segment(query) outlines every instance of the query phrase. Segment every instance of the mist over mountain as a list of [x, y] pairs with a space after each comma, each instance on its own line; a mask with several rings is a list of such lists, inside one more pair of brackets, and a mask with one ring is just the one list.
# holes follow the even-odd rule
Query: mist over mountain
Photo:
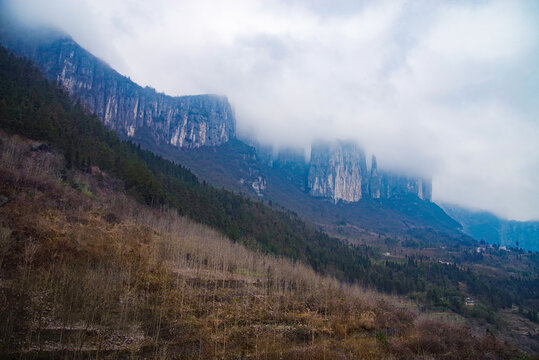
[[[321, 2], [239, 2], [232, 13], [228, 4], [157, 1], [148, 7], [137, 0], [110, 3], [53, 0], [51, 8], [31, 1], [0, 2], [0, 17], [0, 296], [7, 304], [0, 308], [0, 352], [12, 357], [62, 358], [133, 357], [283, 359], [375, 358], [520, 359], [539, 354], [538, 252], [526, 251], [538, 245], [539, 222], [508, 221], [489, 212], [474, 212], [460, 206], [439, 206], [438, 183], [448, 182], [478, 208], [485, 193], [496, 206], [506, 205], [508, 212], [536, 209], [534, 186], [521, 186], [535, 176], [528, 166], [538, 147], [520, 134], [525, 107], [494, 145], [490, 142], [499, 132], [496, 122], [469, 135], [461, 124], [475, 122], [465, 111], [444, 125], [431, 103], [445, 84], [435, 84], [395, 115], [404, 94], [393, 85], [378, 92], [380, 85], [402, 71], [400, 59], [374, 77], [361, 75], [371, 53], [353, 55], [347, 61], [358, 61], [357, 74], [350, 75], [347, 90], [341, 88], [345, 67], [331, 50], [346, 52], [357, 45], [342, 40], [360, 39], [365, 48], [392, 45], [392, 37], [378, 37], [387, 17], [403, 26], [403, 8], [453, 13], [458, 5], [439, 6], [421, 2], [410, 5], [339, 1], [332, 7]], [[177, 61], [178, 68], [159, 67], [172, 83], [181, 72], [187, 86], [200, 69], [206, 70], [207, 86], [225, 86], [213, 92], [202, 86], [196, 96], [139, 85], [135, 71], [116, 70], [117, 61], [98, 54], [100, 47], [123, 58], [125, 49], [108, 26], [78, 34], [52, 22], [59, 13], [72, 17], [87, 12], [82, 23], [106, 19], [109, 11], [120, 11], [114, 24], [129, 32], [129, 16], [148, 18], [139, 25], [146, 30], [153, 17], [160, 20], [162, 36], [169, 25], [183, 19], [179, 8], [191, 15], [178, 38], [194, 46], [181, 57], [161, 52], [170, 61]], [[252, 51], [236, 47], [259, 30], [275, 31], [273, 40], [296, 43], [282, 59], [289, 72], [280, 78], [274, 64], [267, 64], [268, 78], [260, 77], [260, 61], [274, 59], [274, 53], [253, 57]], [[481, 26], [466, 28], [466, 12], [455, 15], [452, 24], [469, 30], [473, 43], [495, 15], [491, 9], [506, 10], [502, 30], [522, 7], [495, 2], [463, 6]], [[488, 154], [474, 167], [463, 166], [470, 175], [481, 171], [481, 182], [438, 174], [452, 168], [439, 150], [445, 144], [435, 135], [443, 129], [449, 138], [474, 141], [468, 144], [452, 142], [451, 158], [462, 166], [483, 146], [476, 138], [486, 139]], [[522, 43], [509, 49], [488, 48], [485, 36], [481, 50], [467, 49], [483, 65], [527, 45]], [[239, 39], [242, 29], [223, 29], [215, 9], [245, 25], [246, 15], [254, 22], [247, 38]], [[380, 116], [373, 124], [389, 127], [377, 135], [362, 119], [362, 105], [372, 105]], [[401, 85], [417, 93], [418, 64], [405, 56], [409, 72]], [[321, 48], [330, 54], [312, 52], [310, 17], [317, 14]], [[248, 63], [257, 69], [241, 80], [231, 76], [227, 66]], [[85, 34], [110, 34], [106, 41], [94, 36], [97, 52], [78, 42]], [[483, 105], [476, 125], [501, 114]], [[452, 99], [442, 115], [449, 116], [463, 110]], [[425, 30], [445, 26], [443, 16], [434, 16]], [[418, 114], [435, 116], [427, 123], [417, 123]], [[512, 136], [520, 140], [515, 149], [505, 148]], [[332, 74], [322, 82], [314, 67]], [[399, 38], [404, 53], [416, 47]], [[184, 60], [197, 58], [199, 68], [185, 65]], [[214, 28], [220, 30], [210, 42], [204, 38]], [[442, 53], [451, 42], [451, 35], [444, 46], [430, 44]], [[364, 93], [354, 100], [356, 85], [364, 86]], [[153, 55], [140, 45], [139, 58]], [[161, 37], [172, 49], [178, 40]], [[331, 39], [339, 46], [333, 48], [325, 36], [340, 35]], [[128, 9], [148, 9], [148, 13], [129, 13]], [[281, 23], [273, 23], [276, 12], [282, 15]], [[485, 170], [498, 164], [497, 175]], [[469, 102], [479, 109], [479, 98]], [[496, 188], [517, 178], [509, 187]], [[215, 74], [216, 63], [225, 66]], [[219, 58], [229, 50], [230, 59]], [[290, 17], [298, 21], [291, 29]], [[430, 125], [430, 138], [423, 132]], [[313, 122], [301, 123], [307, 115]]]
[[414, 236], [415, 229], [434, 229], [451, 237], [460, 237], [459, 225], [431, 201], [432, 187], [430, 179], [389, 171], [385, 165], [374, 158], [367, 164], [365, 153], [353, 140], [345, 141], [317, 142], [313, 144], [310, 161], [301, 151], [274, 152], [259, 146], [253, 147], [236, 138], [234, 115], [226, 98], [210, 95], [173, 97], [158, 93], [150, 88], [143, 88], [119, 73], [81, 47], [67, 35], [49, 33], [45, 35], [30, 29], [6, 27], [1, 35], [2, 42], [18, 54], [27, 57], [40, 67], [47, 77], [60, 85], [77, 101], [91, 113], [96, 114], [106, 126], [115, 131], [124, 139], [135, 142], [144, 148], [190, 168], [198, 177], [217, 187], [248, 194], [262, 200], [276, 203], [331, 232], [350, 232], [352, 237], [366, 231], [397, 236]]
[[477, 240], [510, 248], [520, 248], [526, 250], [539, 251], [539, 222], [535, 221], [522, 222], [500, 218], [490, 212], [477, 210], [472, 210], [449, 204], [441, 204], [441, 206], [447, 214], [460, 223], [463, 227], [463, 231]]
[[150, 3], [142, 1], [65, 1], [5, 0], [3, 11], [12, 13], [23, 22], [56, 27], [70, 34], [84, 47], [142, 85], [148, 85], [172, 95], [211, 93], [226, 95], [235, 109], [239, 134], [275, 148], [298, 147], [309, 151], [310, 144], [316, 140], [355, 139], [366, 149], [368, 159], [372, 153], [389, 169], [433, 178], [434, 199], [490, 210], [505, 217], [524, 220], [539, 218], [539, 184], [538, 108], [535, 94], [539, 91], [539, 75], [535, 65], [539, 62], [537, 3], [521, 1], [485, 1], [436, 4], [426, 1], [410, 3], [392, 2], [358, 2], [340, 1], [330, 6], [321, 2], [285, 2], [239, 1], [217, 5], [210, 1], [178, 2], [163, 0]]

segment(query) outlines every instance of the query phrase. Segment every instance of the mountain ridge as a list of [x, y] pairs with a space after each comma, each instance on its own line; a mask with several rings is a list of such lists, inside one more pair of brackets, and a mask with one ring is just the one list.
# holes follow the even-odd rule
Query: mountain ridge
[[507, 220], [487, 211], [479, 210], [472, 210], [452, 204], [442, 203], [440, 205], [445, 212], [463, 225], [463, 232], [479, 241], [483, 241], [500, 246], [520, 248], [533, 251], [539, 251], [539, 221], [525, 221]]
[[160, 143], [168, 143], [177, 147], [193, 147], [219, 145], [235, 137], [235, 115], [226, 97], [218, 95], [204, 95], [170, 96], [157, 92], [151, 88], [138, 85], [80, 46], [70, 36], [55, 34], [25, 42], [20, 35], [4, 30], [2, 40], [11, 50], [27, 57], [38, 64], [48, 78], [58, 82], [89, 111], [99, 116], [107, 126], [126, 138], [139, 139], [138, 133], [144, 129], [149, 129], [144, 134], [150, 134]]
[[[142, 87], [116, 71], [107, 64], [84, 49], [68, 36], [54, 33], [40, 37], [31, 33], [24, 36], [24, 30], [19, 30], [15, 35], [13, 30], [3, 29], [1, 38], [8, 48], [33, 60], [44, 72], [47, 77], [58, 82], [76, 99], [91, 112], [99, 116], [106, 126], [118, 132], [122, 137], [141, 143], [148, 136], [152, 137], [156, 144], [169, 145], [178, 148], [197, 148], [201, 146], [217, 146], [235, 138], [235, 117], [226, 97], [214, 95], [192, 95], [173, 97], [160, 93], [148, 87]], [[331, 198], [335, 201], [353, 202], [365, 197], [370, 197], [369, 184], [370, 175], [367, 171], [364, 153], [352, 142], [335, 141], [331, 143], [316, 143], [312, 145], [311, 168], [308, 181], [311, 195]], [[390, 198], [396, 193], [414, 193], [423, 199], [430, 200], [430, 191], [423, 191], [424, 187], [430, 189], [430, 181], [391, 174], [380, 169], [380, 197]], [[265, 187], [263, 177], [249, 184], [261, 196]], [[351, 171], [341, 172], [346, 167], [351, 167]], [[353, 187], [359, 187], [353, 196]], [[328, 191], [320, 191], [321, 186]], [[336, 177], [335, 171], [342, 175]], [[374, 198], [379, 196], [374, 192]], [[329, 161], [319, 162], [324, 159]]]
[[[451, 239], [447, 244], [453, 265], [439, 262], [437, 258], [429, 259], [401, 254], [393, 260], [372, 247], [344, 243], [319, 232], [290, 213], [277, 212], [259, 201], [250, 201], [228, 192], [210, 187], [199, 181], [187, 170], [133, 144], [120, 141], [117, 134], [106, 129], [97, 118], [86, 113], [55, 85], [42, 78], [41, 73], [27, 60], [17, 59], [2, 48], [0, 52], [0, 95], [0, 120], [4, 129], [48, 143], [25, 146], [22, 152], [12, 152], [9, 140], [1, 142], [3, 159], [10, 159], [16, 153], [23, 162], [26, 156], [38, 166], [24, 167], [27, 179], [17, 175], [21, 167], [5, 160], [1, 164], [10, 168], [0, 173], [6, 180], [0, 190], [7, 199], [7, 206], [1, 208], [4, 220], [9, 220], [9, 227], [15, 229], [17, 252], [10, 253], [8, 260], [17, 265], [11, 269], [36, 269], [35, 265], [46, 265], [57, 258], [54, 246], [68, 253], [86, 241], [102, 241], [105, 246], [112, 244], [93, 233], [81, 234], [79, 225], [95, 226], [93, 218], [122, 232], [122, 205], [113, 203], [110, 213], [91, 212], [83, 200], [70, 201], [78, 210], [52, 219], [45, 205], [51, 203], [42, 194], [54, 197], [35, 170], [51, 171], [57, 190], [78, 194], [77, 198], [92, 201], [95, 189], [87, 184], [88, 174], [95, 174], [95, 182], [114, 174], [121, 182], [117, 185], [140, 202], [158, 210], [167, 204], [179, 212], [216, 227], [236, 241], [271, 253], [309, 262], [316, 271], [399, 294], [409, 294], [423, 304], [450, 309], [469, 316], [493, 319], [492, 309], [508, 308], [515, 303], [532, 311], [534, 306], [527, 303], [537, 292], [535, 277], [523, 274], [517, 277], [482, 272], [481, 268], [470, 270], [470, 255], [475, 260], [475, 243], [466, 238], [456, 243]], [[134, 242], [141, 242], [139, 249], [152, 264], [159, 265], [146, 245], [157, 235], [143, 226], [140, 231], [125, 233], [114, 248], [137, 264], [139, 258], [124, 246]], [[120, 275], [117, 279], [127, 290], [140, 289], [147, 294], [161, 288], [168, 289], [178, 281], [160, 281], [153, 269], [134, 284]], [[394, 204], [405, 213], [423, 210], [419, 205], [429, 205], [436, 211], [442, 211], [435, 205], [410, 194], [407, 200]], [[506, 254], [502, 251], [495, 251], [483, 260], [489, 261], [511, 256], [515, 260], [534, 260], [530, 254]], [[225, 157], [226, 151], [216, 151], [221, 147], [230, 145], [231, 141], [216, 147], [203, 146], [182, 151], [195, 153], [206, 152]], [[66, 162], [56, 160], [54, 168], [40, 161], [39, 156], [47, 155], [51, 150], [61, 152]], [[28, 187], [28, 199], [40, 200], [43, 207], [30, 206], [40, 220], [25, 208], [25, 195], [21, 194], [21, 185]], [[437, 246], [438, 234], [432, 233], [433, 242], [418, 243], [409, 238], [401, 242], [406, 246]], [[464, 306], [464, 295], [471, 293], [482, 305], [472, 309]], [[19, 309], [18, 296], [6, 296], [10, 301], [10, 311], [1, 313], [13, 321], [11, 309]], [[49, 232], [51, 224], [59, 224], [59, 236], [63, 228], [76, 230], [58, 241], [57, 231]], [[224, 297], [209, 295], [206, 291], [204, 307], [212, 308]], [[33, 272], [23, 271], [19, 274], [41, 285], [49, 284]], [[112, 253], [105, 248], [97, 247], [95, 253], [98, 264]], [[282, 287], [265, 264], [262, 272], [267, 272], [268, 284]], [[137, 297], [143, 307], [133, 315], [148, 314], [147, 297]], [[355, 207], [362, 203], [339, 202], [337, 208]], [[107, 277], [97, 277], [97, 286], [112, 284]], [[230, 154], [244, 164], [244, 154], [232, 150]], [[87, 288], [83, 299], [92, 299], [97, 292]], [[158, 295], [154, 300], [168, 304], [169, 296]], [[328, 200], [310, 198], [318, 205], [323, 203], [335, 206]], [[206, 267], [208, 258], [202, 255], [198, 261]], [[154, 254], [168, 254], [170, 249], [165, 247]], [[190, 249], [184, 257], [193, 262], [193, 254]], [[36, 241], [47, 241], [34, 252]], [[155, 326], [160, 329], [162, 316], [157, 316]], [[395, 239], [381, 238], [389, 244], [399, 243]], [[89, 258], [84, 250], [76, 261]], [[101, 266], [89, 266], [89, 270], [100, 272]], [[283, 292], [294, 290], [283, 283]], [[39, 238], [19, 239], [22, 234]], [[372, 205], [381, 205], [384, 200], [373, 201]], [[115, 304], [125, 306], [117, 296]], [[78, 271], [67, 271], [73, 275], [82, 274]], [[31, 260], [32, 254], [38, 254], [36, 261]], [[59, 270], [65, 265], [60, 257]], [[296, 193], [309, 196], [297, 188]], [[462, 246], [464, 251], [453, 253]], [[74, 304], [67, 299], [67, 307]], [[31, 219], [19, 216], [21, 212]], [[14, 212], [12, 205], [21, 210]], [[104, 308], [112, 309], [108, 302]], [[28, 319], [35, 319], [30, 312]], [[187, 328], [194, 326], [188, 322]]]
[[[235, 120], [230, 106], [225, 98], [219, 98], [224, 103], [209, 95], [201, 95], [172, 98], [135, 84], [83, 49], [72, 40], [62, 37], [42, 42], [35, 40], [29, 45], [15, 35], [3, 32], [2, 38], [16, 52], [29, 54], [44, 71], [47, 77], [58, 82], [90, 111], [98, 115], [106, 126], [116, 131], [123, 138], [140, 144], [147, 149], [187, 166], [202, 179], [216, 186], [241, 193], [251, 194], [256, 198], [281, 204], [308, 220], [320, 224], [327, 229], [339, 223], [380, 233], [407, 234], [409, 230], [418, 227], [438, 228], [459, 236], [459, 226], [430, 202], [431, 187], [430, 181], [388, 173], [381, 169], [367, 169], [364, 154], [355, 155], [343, 151], [337, 162], [323, 161], [317, 163], [322, 174], [315, 174], [313, 162], [305, 163], [287, 163], [286, 168], [274, 169], [272, 165], [268, 167], [260, 150], [241, 145], [225, 146], [232, 142], [241, 142], [235, 135]], [[153, 96], [149, 112], [138, 112], [138, 92], [149, 92]], [[315, 201], [313, 187], [309, 183], [309, 177], [318, 178], [319, 184], [327, 184], [328, 191], [318, 196], [322, 201]], [[353, 169], [341, 177], [342, 186], [335, 183], [334, 170], [339, 172], [346, 167]], [[174, 116], [170, 106], [159, 102], [163, 99], [172, 99], [179, 102]], [[228, 152], [239, 148], [238, 154], [228, 153], [212, 157], [208, 153], [226, 148]], [[206, 159], [203, 167], [199, 164], [202, 155]], [[324, 199], [332, 199], [334, 206], [330, 206]], [[411, 215], [403, 213], [411, 208], [415, 209]], [[371, 179], [375, 190], [371, 194], [370, 183]], [[105, 89], [110, 81], [112, 90]], [[332, 215], [322, 217], [319, 212]], [[335, 204], [341, 200], [344, 204]], [[333, 154], [326, 154], [330, 159]], [[292, 184], [288, 179], [294, 179]]]

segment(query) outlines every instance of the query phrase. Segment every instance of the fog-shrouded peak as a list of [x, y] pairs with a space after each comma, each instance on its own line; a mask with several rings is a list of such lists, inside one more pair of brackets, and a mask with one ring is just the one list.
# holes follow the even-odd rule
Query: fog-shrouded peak
[[300, 148], [307, 154], [315, 140], [352, 139], [377, 158], [379, 167], [432, 179], [435, 199], [486, 209], [504, 217], [523, 220], [539, 218], [539, 102], [539, 6], [538, 2], [493, 0], [464, 2], [400, 1], [288, 1], [237, 0], [218, 2], [207, 0], [188, 1], [96, 0], [3, 0], [0, 4], [3, 15], [26, 25], [51, 27], [69, 35], [86, 49], [141, 85], [147, 85], [173, 96], [210, 93], [226, 95], [234, 109], [238, 136], [277, 149]]

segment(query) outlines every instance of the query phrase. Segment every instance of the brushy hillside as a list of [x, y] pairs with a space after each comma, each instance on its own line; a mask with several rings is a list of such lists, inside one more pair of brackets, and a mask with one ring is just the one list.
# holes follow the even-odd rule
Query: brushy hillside
[[0, 143], [0, 331], [0, 353], [10, 358], [87, 358], [280, 359], [523, 359], [522, 354], [488, 334], [477, 338], [464, 326], [424, 320], [411, 310], [410, 306], [387, 297], [319, 275], [309, 267], [281, 258], [254, 252], [211, 229], [164, 207], [158, 208], [142, 205], [123, 192], [125, 184], [94, 166], [87, 172], [66, 169], [66, 159], [45, 145], [18, 137], [2, 135]]
[[127, 192], [141, 202], [156, 207], [164, 205], [170, 206], [198, 221], [210, 225], [234, 240], [239, 240], [264, 251], [306, 261], [317, 270], [353, 280], [368, 265], [368, 259], [360, 251], [353, 251], [339, 241], [315, 230], [296, 217], [284, 212], [271, 209], [258, 202], [249, 200], [227, 191], [216, 189], [198, 181], [191, 172], [148, 151], [144, 151], [132, 144], [120, 141], [117, 135], [105, 128], [98, 119], [85, 113], [81, 106], [72, 103], [67, 94], [44, 78], [40, 72], [28, 61], [16, 58], [0, 48], [0, 127], [14, 133], [18, 133], [33, 139], [47, 141], [66, 156], [66, 167], [88, 171], [91, 165], [96, 165], [123, 181]]
[[[43, 78], [42, 74], [27, 60], [16, 58], [0, 47], [0, 128], [36, 140], [44, 141], [65, 156], [65, 173], [74, 169], [87, 173], [95, 166], [122, 181], [123, 189], [140, 203], [156, 208], [165, 206], [217, 230], [222, 234], [250, 248], [304, 262], [318, 272], [349, 282], [357, 282], [389, 293], [412, 294], [427, 306], [449, 308], [464, 315], [479, 317], [494, 323], [493, 310], [514, 305], [524, 306], [535, 314], [537, 310], [528, 304], [539, 296], [539, 282], [535, 274], [515, 277], [479, 274], [454, 265], [449, 266], [436, 262], [410, 258], [400, 262], [386, 261], [373, 247], [348, 245], [317, 230], [292, 214], [277, 210], [227, 191], [217, 189], [199, 181], [189, 170], [129, 143], [121, 141], [116, 134], [106, 129], [97, 118], [86, 113], [57, 86]], [[480, 300], [481, 305], [470, 311], [464, 305], [465, 297], [471, 295]]]

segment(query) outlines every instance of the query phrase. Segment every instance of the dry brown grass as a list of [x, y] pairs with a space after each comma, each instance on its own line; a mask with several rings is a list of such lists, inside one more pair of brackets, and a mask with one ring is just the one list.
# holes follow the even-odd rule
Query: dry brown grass
[[[180, 216], [172, 210], [143, 207], [119, 191], [122, 185], [108, 176], [72, 173], [61, 179], [62, 157], [48, 151], [31, 151], [37, 144], [2, 135], [0, 160], [0, 193], [10, 200], [0, 208], [0, 302], [5, 305], [0, 309], [1, 352], [17, 357], [21, 354], [54, 358], [95, 357], [125, 357], [207, 359], [364, 359], [458, 358], [470, 349], [494, 348], [493, 358], [510, 358], [514, 352], [490, 338], [477, 339], [462, 332], [462, 328], [436, 323], [417, 323], [411, 308], [400, 300], [319, 275], [305, 265], [288, 260], [254, 252], [224, 237], [216, 231]], [[70, 183], [83, 184], [75, 190]]]

